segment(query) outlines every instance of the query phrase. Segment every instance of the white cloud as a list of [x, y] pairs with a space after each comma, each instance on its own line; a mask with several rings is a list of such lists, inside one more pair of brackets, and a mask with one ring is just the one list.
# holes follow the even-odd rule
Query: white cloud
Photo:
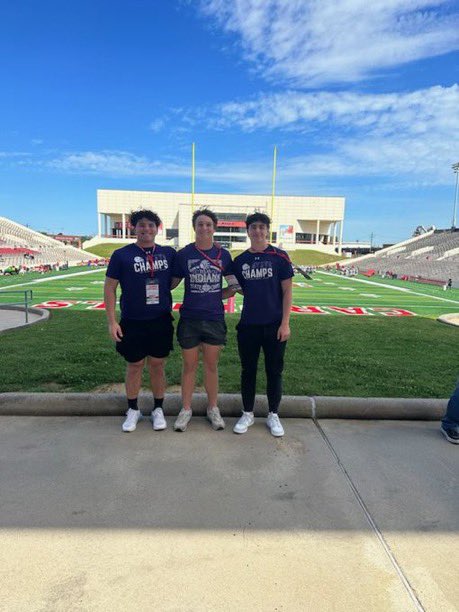
[[165, 120], [161, 118], [159, 118], [152, 121], [149, 126], [149, 129], [155, 133], [161, 131], [165, 125]]
[[12, 159], [20, 157], [24, 157], [28, 156], [28, 153], [24, 152], [8, 151], [0, 151], [0, 159]]
[[226, 128], [236, 126], [245, 131], [276, 128], [313, 131], [317, 131], [332, 123], [343, 127], [354, 128], [386, 134], [398, 132], [402, 129], [417, 132], [422, 131], [428, 122], [430, 128], [443, 129], [450, 128], [457, 124], [457, 114], [456, 110], [459, 106], [459, 85], [448, 87], [437, 86], [409, 93], [365, 94], [350, 92], [326, 92], [306, 93], [295, 91], [288, 91], [277, 94], [260, 95], [255, 99], [243, 102], [232, 101], [215, 106], [207, 112], [209, 126], [217, 128]]
[[329, 0], [208, 0], [200, 0], [201, 11], [225, 30], [238, 35], [246, 58], [266, 77], [283, 80], [299, 87], [314, 87], [328, 83], [355, 82], [389, 69], [412, 61], [444, 54], [459, 48], [459, 25], [457, 4], [452, 0], [342, 0], [333, 2]]
[[[308, 93], [292, 91], [262, 96], [247, 102], [230, 102], [206, 109], [183, 111], [190, 121], [196, 120], [200, 128], [236, 129], [246, 133], [257, 131], [275, 130], [277, 135], [294, 134], [295, 148], [294, 157], [285, 146], [279, 149], [279, 180], [284, 190], [300, 192], [315, 183], [331, 184], [349, 178], [358, 178], [378, 184], [390, 182], [399, 186], [452, 185], [451, 164], [458, 161], [459, 147], [459, 85], [448, 87], [435, 87], [410, 93], [362, 94], [351, 92], [316, 92]], [[66, 152], [52, 158], [43, 156], [17, 160], [16, 164], [50, 169], [67, 173], [90, 174], [102, 177], [150, 177], [158, 179], [188, 179], [190, 175], [190, 160], [186, 153], [176, 158], [153, 159], [127, 151], [91, 151]], [[228, 188], [253, 192], [270, 192], [271, 161], [260, 150], [260, 157], [247, 161], [198, 161], [197, 176], [206, 187]]]
[[39, 165], [64, 172], [122, 177], [137, 176], [186, 176], [185, 166], [172, 162], [163, 163], [159, 161], [151, 160], [144, 156], [140, 156], [124, 151], [117, 151], [103, 150], [65, 153], [53, 159], [41, 161]]
[[[121, 178], [127, 177], [182, 178], [191, 178], [191, 159], [172, 161], [154, 160], [125, 151], [89, 151], [64, 153], [52, 159], [28, 160], [27, 166], [50, 169], [65, 173], [76, 174], [86, 174], [100, 176]], [[251, 164], [230, 161], [221, 163], [203, 162], [198, 164], [197, 173], [197, 181], [203, 180], [213, 184], [220, 184], [237, 186], [241, 185], [250, 186], [254, 189], [262, 187], [269, 192], [270, 178], [270, 168], [268, 164], [255, 162]]]
[[[380, 175], [420, 177], [431, 184], [450, 181], [450, 165], [455, 161], [459, 151], [459, 85], [448, 87], [438, 86], [410, 93], [362, 94], [351, 92], [323, 92], [307, 93], [292, 91], [262, 96], [247, 102], [228, 102], [209, 109], [207, 115], [208, 126], [218, 129], [236, 128], [246, 132], [261, 130], [277, 130], [294, 131], [297, 145], [303, 144], [309, 153], [289, 161], [284, 169], [286, 173], [299, 174], [301, 164], [305, 174], [317, 176], [351, 176]], [[204, 115], [201, 108], [198, 116]]]

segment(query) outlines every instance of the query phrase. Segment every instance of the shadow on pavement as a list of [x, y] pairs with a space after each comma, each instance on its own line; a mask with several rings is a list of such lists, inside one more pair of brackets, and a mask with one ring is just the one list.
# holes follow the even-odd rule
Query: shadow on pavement
[[[134, 433], [124, 434], [120, 431], [121, 419], [114, 417], [1, 417], [0, 448], [0, 528], [106, 528], [121, 529], [140, 528], [161, 529], [325, 531], [329, 530], [366, 531], [371, 529], [342, 472], [314, 423], [306, 419], [284, 419], [286, 437], [279, 439], [272, 438], [261, 419], [242, 437], [232, 433], [233, 419], [227, 419], [227, 430], [215, 433], [204, 419], [194, 417], [186, 433], [172, 432], [172, 419], [168, 419], [169, 430], [155, 433], [145, 418]], [[383, 528], [396, 531], [455, 531], [459, 529], [458, 450], [440, 437], [437, 423], [349, 421], [322, 420], [321, 425], [369, 509]]]

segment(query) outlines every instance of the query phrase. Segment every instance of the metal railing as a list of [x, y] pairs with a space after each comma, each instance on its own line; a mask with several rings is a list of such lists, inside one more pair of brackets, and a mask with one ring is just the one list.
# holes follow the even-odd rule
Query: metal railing
[[[14, 290], [0, 290], [0, 304], [8, 306], [24, 306], [25, 310], [25, 322], [28, 323], [29, 319], [29, 308], [33, 299], [33, 291], [31, 290], [14, 291]], [[17, 294], [23, 295], [23, 300], [15, 301], [8, 301], [3, 303], [1, 300], [1, 295], [12, 295]]]

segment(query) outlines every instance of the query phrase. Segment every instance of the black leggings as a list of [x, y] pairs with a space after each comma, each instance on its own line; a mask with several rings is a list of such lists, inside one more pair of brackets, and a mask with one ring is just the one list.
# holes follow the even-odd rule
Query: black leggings
[[277, 414], [282, 395], [282, 375], [284, 364], [284, 355], [287, 342], [280, 342], [277, 338], [277, 334], [280, 324], [260, 325], [244, 325], [238, 324], [237, 329], [238, 348], [242, 367], [241, 376], [241, 391], [244, 411], [253, 412], [256, 389], [256, 382], [258, 363], [261, 348], [263, 349], [267, 382], [267, 394], [269, 411]]

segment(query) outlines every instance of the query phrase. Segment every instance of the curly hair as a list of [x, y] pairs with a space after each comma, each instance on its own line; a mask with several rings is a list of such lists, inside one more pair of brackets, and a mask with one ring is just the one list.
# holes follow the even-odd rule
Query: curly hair
[[130, 219], [130, 223], [134, 228], [143, 217], [154, 223], [158, 229], [162, 222], [158, 214], [150, 210], [144, 210], [139, 210], [131, 212]]
[[197, 210], [193, 213], [192, 220], [192, 224], [194, 229], [196, 225], [196, 221], [199, 216], [204, 215], [210, 218], [212, 221], [215, 229], [217, 228], [218, 220], [218, 218], [216, 214], [211, 210], [206, 208], [202, 208], [202, 209]]

